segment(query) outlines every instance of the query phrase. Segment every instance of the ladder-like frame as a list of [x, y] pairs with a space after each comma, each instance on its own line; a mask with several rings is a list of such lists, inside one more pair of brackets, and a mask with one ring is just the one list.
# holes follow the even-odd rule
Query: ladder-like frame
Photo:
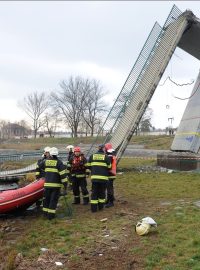
[[104, 143], [108, 142], [112, 143], [114, 149], [116, 149], [118, 162], [119, 161], [124, 152], [142, 117], [167, 66], [188, 24], [188, 17], [191, 21], [193, 14], [190, 10], [183, 13], [174, 5], [163, 27], [163, 28], [156, 22], [151, 31], [136, 61], [115, 102], [97, 136], [95, 141], [87, 153], [88, 156], [95, 151], [96, 143], [103, 132], [107, 133]]

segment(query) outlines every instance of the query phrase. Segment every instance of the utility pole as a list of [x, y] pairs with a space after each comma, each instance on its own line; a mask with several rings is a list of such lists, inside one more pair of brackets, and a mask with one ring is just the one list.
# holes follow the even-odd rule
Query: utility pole
[[174, 132], [173, 128], [172, 123], [174, 119], [174, 117], [172, 117], [168, 118], [168, 121], [171, 121], [171, 125], [169, 127], [169, 135], [173, 135], [174, 133]]
[[174, 119], [174, 117], [172, 117], [167, 119], [169, 120], [167, 121], [171, 120], [171, 126]]

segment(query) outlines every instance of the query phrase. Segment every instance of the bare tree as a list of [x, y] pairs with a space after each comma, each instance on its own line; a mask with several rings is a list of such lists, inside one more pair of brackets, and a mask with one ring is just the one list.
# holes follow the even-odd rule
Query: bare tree
[[62, 121], [59, 118], [59, 113], [60, 112], [56, 111], [51, 113], [46, 113], [44, 117], [44, 124], [50, 137], [53, 137], [54, 133], [55, 133], [58, 126], [58, 123]]
[[7, 134], [7, 132], [5, 128], [7, 126], [9, 122], [8, 122], [4, 120], [0, 120], [0, 131], [1, 139], [2, 139], [6, 138]]
[[87, 124], [83, 118], [83, 116], [80, 122], [79, 127], [79, 128], [78, 132], [82, 135], [83, 135], [83, 133], [86, 138], [90, 133], [90, 128]]
[[60, 84], [61, 90], [56, 93], [51, 93], [51, 97], [52, 103], [57, 110], [64, 116], [67, 123], [67, 124], [71, 130], [73, 138], [78, 136], [78, 128], [81, 121], [82, 116], [83, 112], [83, 109], [85, 105], [86, 95], [87, 97], [90, 87], [90, 81], [87, 79], [83, 79], [82, 77], [78, 76], [74, 78], [71, 76], [67, 81], [63, 80]]
[[152, 109], [149, 107], [148, 106], [140, 121], [139, 126], [140, 131], [145, 132], [151, 131], [150, 130], [150, 129], [152, 126], [151, 122], [153, 114], [153, 109]]
[[92, 135], [93, 137], [95, 128], [99, 123], [99, 119], [105, 114], [106, 108], [107, 110], [106, 105], [102, 98], [106, 95], [105, 94], [101, 85], [100, 82], [93, 79], [94, 80], [90, 81], [90, 87], [87, 95], [85, 101], [85, 105], [83, 111], [83, 118], [90, 129], [91, 133], [91, 137]]
[[48, 99], [49, 100], [44, 92], [41, 93], [35, 92], [31, 94], [30, 94], [21, 101], [18, 102], [18, 106], [23, 109], [26, 113], [31, 119], [34, 133], [34, 138], [36, 138], [37, 134], [38, 131], [41, 126], [44, 125], [44, 119], [42, 119], [43, 114], [46, 110], [48, 107], [49, 103]]

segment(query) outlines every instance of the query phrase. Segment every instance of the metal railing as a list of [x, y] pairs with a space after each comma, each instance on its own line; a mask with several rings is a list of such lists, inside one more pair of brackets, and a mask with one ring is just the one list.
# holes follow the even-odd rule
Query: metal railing
[[[42, 157], [42, 153], [41, 151], [37, 151], [33, 152], [34, 151], [30, 152], [23, 152], [12, 154], [0, 154], [0, 162], [11, 161], [16, 161], [32, 159], [38, 159]], [[65, 159], [67, 155], [66, 151], [60, 151], [59, 153], [59, 157], [62, 157], [60, 158]]]
[[[16, 161], [33, 160], [37, 160], [41, 158], [42, 156], [42, 152], [38, 151], [34, 152], [24, 152], [16, 154], [10, 154], [4, 155], [6, 154], [0, 155], [0, 162], [2, 163], [6, 161]], [[24, 168], [12, 170], [0, 171], [0, 181], [1, 179], [1, 178], [10, 177], [10, 179], [15, 176], [22, 176], [29, 172], [31, 172], [35, 171], [36, 167], [36, 162]], [[59, 154], [59, 158], [61, 158], [64, 162], [67, 158], [67, 154], [66, 151], [61, 151]]]
[[117, 149], [118, 160], [121, 157], [137, 127], [141, 118], [145, 111], [168, 63], [173, 53], [182, 34], [182, 28], [183, 30], [186, 24], [181, 25], [182, 21], [178, 22], [173, 26], [172, 24], [178, 19], [182, 12], [174, 5], [168, 16], [163, 28], [156, 22], [153, 27], [136, 61], [122, 88], [122, 89], [109, 113], [94, 142], [87, 154], [87, 156], [93, 153], [96, 142], [104, 130], [107, 134], [104, 143], [109, 142], [113, 143], [113, 148]]

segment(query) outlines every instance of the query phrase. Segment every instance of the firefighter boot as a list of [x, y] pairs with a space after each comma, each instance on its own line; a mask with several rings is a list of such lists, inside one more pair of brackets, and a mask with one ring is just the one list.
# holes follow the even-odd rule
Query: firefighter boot
[[74, 197], [74, 202], [71, 204], [80, 204], [80, 197]]
[[83, 205], [88, 205], [89, 201], [89, 196], [87, 197], [83, 197]]
[[110, 201], [111, 202], [109, 202], [104, 206], [107, 208], [114, 206], [114, 203]]
[[48, 219], [51, 220], [55, 218], [55, 213], [48, 213]]
[[91, 204], [91, 212], [94, 212], [92, 213], [97, 212], [98, 206], [98, 204]]
[[36, 202], [36, 208], [39, 212], [40, 208], [41, 210], [42, 200], [39, 200], [37, 201]]
[[43, 214], [42, 212], [44, 218], [48, 218], [48, 212], [44, 211], [43, 210]]
[[99, 211], [103, 210], [104, 206], [104, 203], [98, 203], [98, 207]]
[[105, 206], [107, 208], [114, 206], [114, 202], [113, 204], [114, 198], [113, 194], [108, 194], [108, 198], [106, 203]]

